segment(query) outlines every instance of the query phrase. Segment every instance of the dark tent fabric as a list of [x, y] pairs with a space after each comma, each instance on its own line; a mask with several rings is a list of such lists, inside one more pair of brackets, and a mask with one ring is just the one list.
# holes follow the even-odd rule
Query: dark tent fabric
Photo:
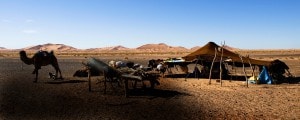
[[268, 72], [265, 66], [263, 66], [263, 70], [262, 71], [258, 77], [260, 85], [261, 84], [272, 84], [272, 82], [273, 82], [271, 77]]
[[[221, 49], [221, 47], [215, 43], [213, 42], [208, 42], [206, 45], [191, 53], [183, 57], [186, 61], [192, 61], [200, 57], [209, 58], [211, 61], [215, 54], [215, 50], [217, 50], [217, 56], [219, 59], [222, 53]], [[226, 59], [230, 59], [235, 62], [239, 62], [242, 63], [242, 61], [239, 54], [233, 52], [226, 49], [223, 49], [223, 58]], [[265, 61], [252, 59], [248, 57], [241, 56], [243, 60], [244, 63], [249, 63], [249, 62], [254, 65], [270, 66], [271, 61]]]

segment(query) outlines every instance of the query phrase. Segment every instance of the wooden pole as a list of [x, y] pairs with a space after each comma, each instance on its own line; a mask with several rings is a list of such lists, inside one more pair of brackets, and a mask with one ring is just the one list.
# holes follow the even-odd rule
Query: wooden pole
[[248, 81], [247, 74], [246, 73], [244, 64], [242, 56], [241, 55], [239, 56], [242, 62], [243, 66], [243, 71], [245, 76], [247, 88], [248, 86]]
[[89, 88], [89, 92], [91, 92], [91, 73], [89, 69], [88, 72], [88, 82]]
[[106, 73], [103, 69], [104, 79], [104, 94], [106, 94], [106, 87], [107, 87], [106, 83], [107, 79], [107, 74], [109, 73]]
[[[197, 67], [198, 70], [197, 65], [199, 60], [199, 56], [198, 58], [195, 65], [193, 73], [195, 71]], [[199, 81], [199, 78], [198, 72], [195, 72], [195, 77], [197, 77]]]
[[220, 81], [222, 87], [222, 64], [223, 52], [223, 48], [225, 43], [224, 41], [224, 45], [223, 43], [221, 47], [221, 52], [220, 65]]
[[251, 62], [249, 58], [249, 56], [247, 56], [248, 58], [248, 62], [252, 71], [252, 76], [254, 77], [256, 84], [257, 82], [257, 80], [255, 78], [255, 74], [254, 69], [255, 71], [255, 66], [252, 66]]
[[125, 97], [126, 97], [130, 96], [128, 94], [129, 89], [128, 91], [128, 79], [127, 78], [123, 78], [124, 82], [124, 87], [125, 93]]
[[211, 65], [209, 79], [209, 86], [211, 83], [211, 76], [214, 63], [215, 60], [217, 55], [217, 48], [215, 48], [215, 54]]
[[[233, 64], [232, 62], [232, 69], [230, 70], [234, 70], [234, 74], [236, 77], [236, 72], [235, 63], [232, 59]], [[230, 82], [232, 82], [232, 73], [231, 76]], [[236, 79], [236, 78], [235, 77], [235, 79]]]
[[251, 63], [249, 56], [248, 54], [247, 56], [248, 62], [252, 71], [252, 76], [256, 75], [254, 73], [254, 68]]

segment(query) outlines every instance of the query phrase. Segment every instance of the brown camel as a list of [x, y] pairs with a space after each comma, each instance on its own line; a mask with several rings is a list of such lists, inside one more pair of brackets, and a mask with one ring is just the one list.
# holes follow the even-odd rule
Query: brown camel
[[55, 77], [57, 80], [57, 75], [59, 71], [60, 76], [59, 79], [63, 79], [61, 73], [57, 60], [57, 59], [54, 55], [53, 51], [50, 52], [50, 53], [46, 51], [40, 51], [34, 54], [35, 55], [31, 58], [28, 58], [26, 52], [22, 50], [22, 51], [19, 52], [20, 56], [20, 58], [25, 64], [29, 65], [33, 64], [35, 68], [32, 74], [35, 74], [36, 76], [34, 82], [37, 82], [38, 76], [38, 70], [41, 69], [41, 66], [46, 66], [50, 64], [54, 67], [56, 71]]

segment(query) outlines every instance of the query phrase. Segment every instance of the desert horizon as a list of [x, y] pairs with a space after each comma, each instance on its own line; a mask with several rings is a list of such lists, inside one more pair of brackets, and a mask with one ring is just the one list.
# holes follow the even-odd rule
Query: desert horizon
[[[107, 56], [118, 56], [122, 57], [137, 56], [141, 57], [146, 56], [151, 56], [155, 58], [164, 58], [181, 57], [186, 55], [202, 47], [203, 46], [196, 46], [190, 49], [187, 49], [183, 47], [177, 46], [170, 46], [164, 43], [154, 44], [148, 44], [142, 45], [136, 48], [127, 48], [121, 45], [116, 46], [112, 47], [97, 48], [81, 49], [74, 48], [74, 47], [62, 44], [58, 44], [46, 43], [48, 44], [35, 45], [19, 49], [9, 49], [1, 47], [0, 52], [0, 57], [19, 57], [19, 51], [24, 50], [28, 53], [29, 56], [35, 53], [40, 50], [49, 51], [53, 50], [56, 55], [60, 57], [78, 57]], [[282, 60], [299, 59], [300, 53], [300, 49], [242, 49], [235, 46], [233, 47], [226, 45], [223, 47], [226, 49], [242, 55], [257, 59], [269, 60], [280, 59]]]
[[[105, 47], [98, 47], [94, 48], [94, 47], [83, 49], [78, 48], [65, 44], [51, 43], [47, 43], [45, 44], [29, 45], [29, 46], [21, 48], [15, 48], [15, 49], [3, 47], [4, 46], [0, 46], [0, 51], [8, 51], [27, 50], [31, 51], [38, 50], [43, 50], [63, 51], [110, 51], [137, 50], [141, 50], [156, 51], [163, 50], [186, 51], [192, 51], [202, 47], [205, 44], [201, 45], [195, 45], [194, 47], [188, 48], [180, 46], [172, 46], [165, 43], [150, 43], [144, 44], [134, 48], [130, 48], [120, 44], [120, 45], [109, 46]], [[248, 49], [237, 47], [239, 46], [224, 45], [224, 48], [233, 51], [287, 51], [285, 50], [292, 51], [290, 50], [299, 51], [300, 49], [300, 48], [274, 48], [270, 49], [258, 48]]]

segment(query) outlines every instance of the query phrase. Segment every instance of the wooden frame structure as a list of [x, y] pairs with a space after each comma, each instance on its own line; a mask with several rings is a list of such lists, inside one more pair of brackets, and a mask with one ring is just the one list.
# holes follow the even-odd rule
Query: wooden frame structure
[[106, 94], [107, 83], [106, 82], [110, 80], [111, 81], [113, 81], [113, 78], [116, 77], [120, 80], [117, 82], [120, 82], [124, 84], [124, 86], [123, 86], [125, 93], [124, 92], [126, 98], [127, 97], [130, 95], [128, 94], [129, 88], [129, 81], [133, 81], [134, 83], [134, 89], [136, 86], [137, 82], [142, 82], [142, 84], [144, 84], [143, 82], [146, 80], [150, 81], [150, 88], [154, 89], [155, 85], [160, 83], [157, 80], [157, 74], [153, 73], [148, 73], [141, 70], [139, 71], [135, 71], [139, 73], [138, 75], [126, 74], [124, 74], [114, 68], [113, 68], [109, 66], [105, 63], [100, 60], [94, 58], [90, 58], [92, 59], [89, 59], [86, 65], [88, 68], [88, 90], [91, 91], [92, 91], [91, 78], [91, 71], [90, 71], [92, 67], [97, 70], [103, 72], [104, 78], [104, 94]]
[[242, 56], [236, 53], [230, 51], [226, 49], [224, 49], [225, 43], [225, 42], [221, 45], [223, 46], [219, 46], [213, 42], [210, 42], [205, 45], [197, 50], [183, 57], [186, 61], [190, 61], [196, 59], [200, 56], [214, 56], [214, 58], [212, 60], [210, 71], [209, 80], [209, 84], [211, 84], [211, 80], [212, 68], [217, 58], [220, 58], [220, 81], [222, 86], [222, 71], [223, 73], [221, 66], [224, 58], [225, 59], [231, 59], [232, 61], [242, 63], [243, 67], [243, 71], [246, 79], [247, 85], [248, 88], [248, 81], [245, 69], [245, 65], [243, 64], [247, 63], [244, 61], [248, 61], [253, 71], [252, 65], [270, 66], [271, 61], [266, 61], [251, 59], [252, 58]]

